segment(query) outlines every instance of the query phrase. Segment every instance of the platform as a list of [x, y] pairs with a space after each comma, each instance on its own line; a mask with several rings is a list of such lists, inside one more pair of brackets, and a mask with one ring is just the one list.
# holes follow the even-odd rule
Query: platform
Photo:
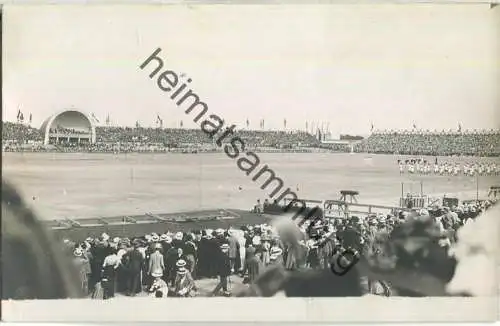
[[54, 233], [57, 238], [70, 238], [79, 241], [81, 241], [88, 237], [95, 237], [100, 235], [105, 232], [113, 236], [124, 237], [142, 236], [153, 232], [158, 233], [196, 230], [207, 229], [225, 228], [266, 223], [272, 219], [272, 216], [262, 214], [258, 214], [247, 211], [235, 209], [216, 209], [212, 210], [202, 210], [185, 212], [158, 214], [148, 213], [142, 215], [126, 216], [102, 217], [74, 219], [68, 219], [50, 220], [43, 223]]

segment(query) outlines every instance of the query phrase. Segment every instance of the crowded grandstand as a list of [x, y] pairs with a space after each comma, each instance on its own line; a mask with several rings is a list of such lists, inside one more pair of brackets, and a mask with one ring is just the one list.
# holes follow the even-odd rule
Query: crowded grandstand
[[[249, 149], [257, 150], [305, 152], [315, 150], [324, 150], [336, 152], [347, 152], [410, 155], [455, 156], [500, 156], [500, 130], [422, 132], [424, 131], [379, 131], [362, 140], [357, 139], [351, 143], [326, 143], [319, 140], [322, 138], [305, 131], [285, 131], [241, 130], [236, 131], [234, 135], [240, 137]], [[51, 127], [46, 137], [45, 131], [20, 123], [2, 122], [2, 151], [56, 151], [69, 152], [74, 151], [99, 152], [211, 152], [221, 149], [201, 129], [173, 128], [160, 128], [95, 126], [96, 141], [81, 141], [80, 137], [85, 131], [61, 127]]]

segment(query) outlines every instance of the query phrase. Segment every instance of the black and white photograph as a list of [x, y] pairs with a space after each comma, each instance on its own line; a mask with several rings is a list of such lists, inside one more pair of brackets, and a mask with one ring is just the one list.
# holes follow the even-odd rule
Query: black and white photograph
[[2, 12], [2, 304], [4, 321], [338, 321], [488, 321], [498, 317], [500, 196], [500, 8], [490, 4], [202, 4], [189, 3], [165, 5], [3, 5]]

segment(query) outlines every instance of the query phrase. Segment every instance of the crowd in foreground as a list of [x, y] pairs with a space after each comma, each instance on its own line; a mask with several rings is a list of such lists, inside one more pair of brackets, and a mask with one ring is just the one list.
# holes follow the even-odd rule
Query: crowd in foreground
[[[448, 256], [448, 251], [457, 240], [456, 234], [461, 227], [474, 222], [477, 216], [494, 205], [494, 201], [483, 201], [454, 207], [434, 207], [386, 215], [371, 215], [365, 218], [352, 216], [348, 219], [321, 219], [301, 223], [297, 236], [290, 237], [283, 234], [278, 225], [261, 225], [245, 226], [240, 229], [194, 230], [190, 232], [171, 232], [167, 231], [131, 238], [120, 238], [105, 234], [95, 238], [90, 237], [79, 243], [64, 239], [64, 246], [68, 254], [72, 254], [77, 268], [82, 290], [93, 298], [113, 298], [117, 292], [127, 296], [148, 295], [159, 298], [174, 297], [191, 297], [199, 295], [197, 281], [206, 278], [218, 278], [219, 282], [209, 295], [231, 296], [230, 282], [232, 274], [241, 276], [248, 289], [254, 289], [263, 282], [261, 278], [277, 267], [287, 271], [331, 270], [334, 262], [348, 250], [377, 263], [386, 264], [395, 253], [392, 241], [396, 235], [417, 233], [420, 242], [422, 237], [435, 244], [435, 248], [425, 255], [425, 259], [439, 257], [432, 265], [436, 266]], [[367, 293], [384, 296], [405, 295], [415, 296], [419, 289], [414, 291], [402, 290], [390, 282], [374, 277], [363, 277], [358, 280], [362, 289]], [[450, 279], [453, 275], [453, 266], [442, 267], [434, 271], [439, 278]], [[423, 226], [407, 228], [414, 220], [423, 221]]]

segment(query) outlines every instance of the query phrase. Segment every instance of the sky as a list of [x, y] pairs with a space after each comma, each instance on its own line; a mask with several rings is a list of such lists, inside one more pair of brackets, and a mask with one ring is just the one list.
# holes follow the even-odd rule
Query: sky
[[155, 126], [157, 114], [164, 120], [164, 127], [178, 127], [181, 119], [185, 127], [199, 128], [156, 84], [139, 66], [159, 46], [166, 68], [192, 78], [190, 87], [208, 106], [210, 111], [243, 129], [248, 118], [251, 129], [259, 129], [259, 121], [264, 118], [266, 129], [283, 129], [286, 118], [288, 129], [305, 129], [305, 124], [328, 125], [332, 134], [368, 134], [372, 123], [376, 129], [411, 129], [414, 123], [420, 129], [456, 129], [460, 122], [464, 129], [500, 127], [500, 66], [500, 8], [490, 9], [488, 5], [376, 5], [177, 5], [9, 6], [4, 6], [3, 55], [3, 120], [15, 121], [18, 108], [27, 116], [32, 112], [34, 126], [39, 127], [48, 116], [65, 109], [76, 108], [95, 115], [103, 124], [108, 114], [112, 125], [133, 126], [137, 120], [143, 126]]

